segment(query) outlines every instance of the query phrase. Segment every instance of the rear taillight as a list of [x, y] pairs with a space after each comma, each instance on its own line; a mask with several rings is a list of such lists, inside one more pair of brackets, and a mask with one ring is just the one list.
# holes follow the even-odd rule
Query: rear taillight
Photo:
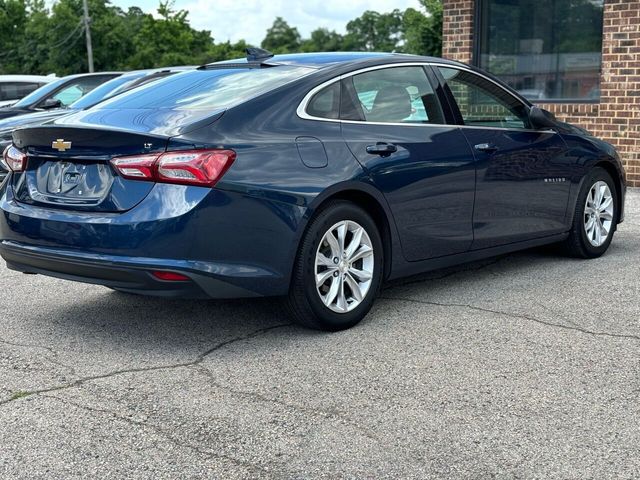
[[214, 186], [233, 163], [236, 157], [235, 151], [230, 150], [190, 150], [184, 151], [169, 152], [156, 155], [144, 155], [112, 158], [111, 163], [121, 176], [128, 179], [203, 186]]
[[26, 169], [27, 157], [28, 156], [12, 145], [9, 145], [5, 150], [3, 156], [4, 162], [11, 171], [16, 172], [20, 172]]

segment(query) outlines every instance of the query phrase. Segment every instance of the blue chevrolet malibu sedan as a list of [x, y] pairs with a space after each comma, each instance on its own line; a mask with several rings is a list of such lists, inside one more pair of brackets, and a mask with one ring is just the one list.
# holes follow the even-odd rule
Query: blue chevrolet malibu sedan
[[355, 325], [368, 313], [384, 281], [542, 244], [561, 243], [571, 255], [592, 259], [605, 253], [624, 214], [625, 176], [618, 155], [610, 145], [536, 107], [490, 75], [459, 63], [434, 58], [392, 54], [310, 54], [275, 56], [253, 49], [244, 60], [211, 64], [154, 83], [42, 126], [16, 130], [3, 158], [11, 171], [0, 187], [0, 253], [11, 269], [102, 285], [129, 293], [208, 298], [283, 296], [293, 317], [306, 326], [335, 331]]

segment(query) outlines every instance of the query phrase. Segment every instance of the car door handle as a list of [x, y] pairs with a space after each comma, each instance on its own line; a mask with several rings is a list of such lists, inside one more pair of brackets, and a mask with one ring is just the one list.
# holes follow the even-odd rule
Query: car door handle
[[389, 143], [379, 142], [378, 144], [372, 145], [367, 146], [366, 149], [367, 153], [372, 154], [383, 156], [388, 156], [393, 153], [397, 151], [397, 146]]
[[488, 143], [481, 143], [476, 145], [475, 144], [474, 148], [479, 151], [487, 152], [488, 153], [492, 153], [498, 150], [498, 148], [496, 145]]

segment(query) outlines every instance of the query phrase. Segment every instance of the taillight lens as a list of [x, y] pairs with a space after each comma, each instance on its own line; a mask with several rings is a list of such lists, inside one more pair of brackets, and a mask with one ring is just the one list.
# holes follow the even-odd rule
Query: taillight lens
[[20, 172], [25, 170], [27, 161], [27, 156], [13, 145], [9, 145], [5, 150], [3, 156], [4, 161], [11, 171], [16, 172]]
[[145, 155], [112, 158], [111, 163], [121, 176], [129, 179], [202, 186], [214, 186], [233, 163], [236, 157], [235, 151], [229, 150], [219, 150], [196, 150], [169, 152], [156, 155]]
[[154, 180], [155, 175], [154, 174], [155, 163], [158, 158], [158, 155], [148, 155], [144, 156], [126, 157], [115, 158], [111, 160], [112, 164], [123, 177], [131, 179], [146, 180]]

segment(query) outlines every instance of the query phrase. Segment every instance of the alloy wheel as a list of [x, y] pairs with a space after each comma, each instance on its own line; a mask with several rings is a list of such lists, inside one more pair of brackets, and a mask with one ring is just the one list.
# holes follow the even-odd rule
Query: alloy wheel
[[345, 220], [337, 223], [330, 228], [323, 236], [316, 253], [315, 264], [315, 273], [316, 289], [324, 305], [336, 313], [343, 313], [350, 312], [363, 302], [371, 286], [374, 270], [374, 252], [371, 240], [365, 229], [354, 221]]
[[591, 188], [587, 196], [584, 213], [584, 228], [588, 239], [592, 246], [599, 247], [603, 245], [607, 240], [609, 236], [613, 225], [614, 215], [614, 202], [612, 193], [607, 183], [603, 181], [597, 181]]

